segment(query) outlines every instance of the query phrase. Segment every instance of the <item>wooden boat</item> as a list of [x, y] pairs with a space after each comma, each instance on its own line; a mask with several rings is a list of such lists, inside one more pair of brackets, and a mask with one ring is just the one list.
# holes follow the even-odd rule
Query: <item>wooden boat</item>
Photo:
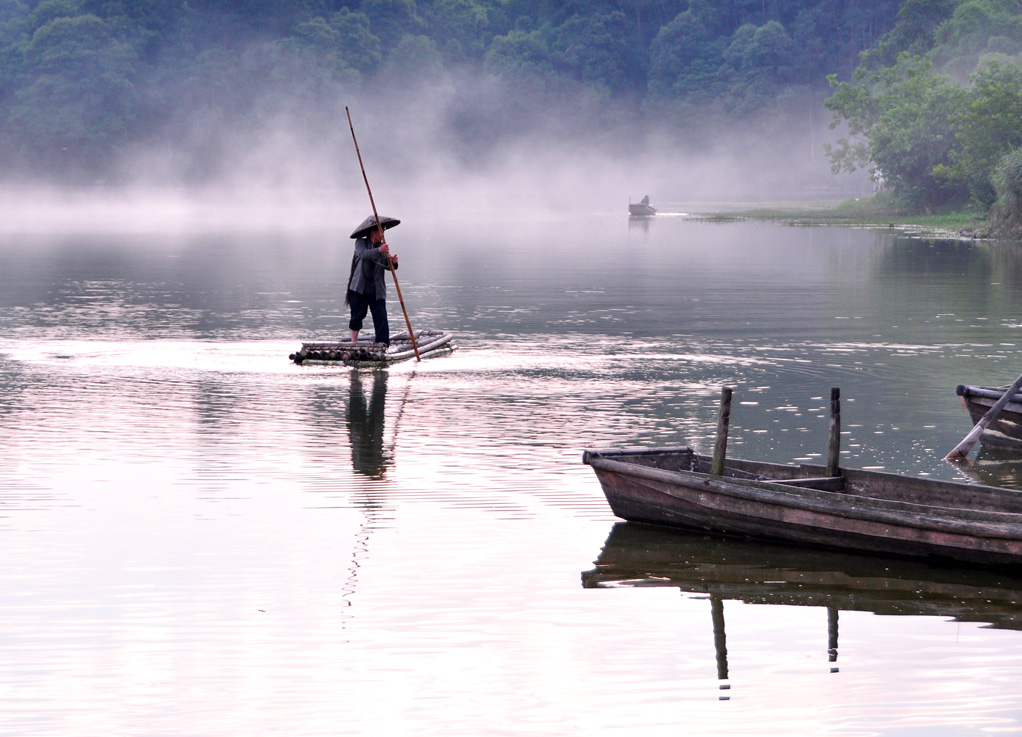
[[[1022, 391], [1013, 396], [983, 431], [979, 441], [986, 446], [1022, 450]], [[966, 385], [958, 385], [956, 392], [975, 425], [1002, 396], [1009, 387], [986, 387]]]
[[983, 485], [918, 478], [873, 471], [841, 469], [833, 476], [822, 466], [781, 464], [728, 459], [723, 474], [711, 474], [711, 457], [697, 454], [690, 448], [586, 450], [582, 460], [593, 468], [614, 513], [625, 520], [807, 545], [920, 557], [935, 557], [986, 564], [1016, 566], [1022, 563], [1022, 492]]
[[1022, 630], [1022, 577], [999, 570], [933, 565], [923, 561], [826, 550], [807, 551], [801, 548], [755, 541], [721, 538], [624, 522], [614, 525], [592, 570], [582, 573], [582, 585], [587, 588], [624, 587], [674, 587], [681, 591], [755, 604], [820, 607], [845, 611], [861, 611], [884, 615], [940, 616], [960, 621], [987, 623], [997, 628]]
[[639, 203], [629, 203], [629, 215], [633, 217], [650, 217], [656, 215], [657, 210], [646, 202]]
[[[389, 347], [376, 343], [369, 339], [361, 339], [354, 343], [349, 340], [334, 342], [313, 342], [303, 343], [301, 349], [288, 357], [296, 364], [343, 365], [355, 366], [370, 365], [386, 365], [414, 358], [415, 351], [408, 333], [404, 332], [392, 337]], [[415, 333], [419, 358], [433, 358], [451, 353], [455, 347], [451, 342], [453, 336], [448, 332], [423, 330]]]

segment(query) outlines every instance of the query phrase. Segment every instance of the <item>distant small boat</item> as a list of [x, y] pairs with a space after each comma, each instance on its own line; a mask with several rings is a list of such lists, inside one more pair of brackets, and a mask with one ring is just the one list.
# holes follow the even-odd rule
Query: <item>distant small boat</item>
[[[986, 446], [1018, 450], [1022, 450], [1022, 392], [1019, 392], [1007, 403], [985, 429], [980, 437], [980, 442]], [[1004, 394], [1008, 386], [998, 388], [967, 385], [958, 385], [956, 392], [975, 425]]]
[[453, 336], [448, 332], [423, 330], [415, 333], [416, 343], [414, 348], [407, 332], [393, 336], [388, 347], [366, 338], [357, 341], [317, 342], [303, 343], [301, 349], [288, 357], [296, 364], [343, 365], [355, 366], [368, 365], [386, 365], [414, 358], [416, 347], [420, 358], [432, 358], [448, 354], [456, 348], [451, 342]]
[[650, 200], [647, 194], [640, 203], [629, 203], [629, 215], [633, 217], [650, 217], [656, 215], [657, 210], [649, 204]]

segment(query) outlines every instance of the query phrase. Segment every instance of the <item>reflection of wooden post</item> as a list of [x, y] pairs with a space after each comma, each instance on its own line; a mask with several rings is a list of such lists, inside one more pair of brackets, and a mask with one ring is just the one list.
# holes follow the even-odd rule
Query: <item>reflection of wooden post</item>
[[[710, 595], [711, 611], [713, 626], [718, 679], [723, 682], [728, 679], [728, 670], [723, 602], [719, 596]], [[719, 685], [720, 690], [728, 690], [731, 686], [725, 682]]]
[[721, 393], [720, 407], [718, 420], [716, 441], [711, 466], [711, 474], [718, 475], [723, 475], [724, 470], [729, 422], [732, 393], [731, 387], [723, 387]]
[[831, 402], [830, 433], [828, 451], [827, 472], [829, 476], [835, 476], [839, 475], [840, 434], [841, 425], [840, 420], [840, 391], [837, 387], [831, 389]]
[[[829, 662], [834, 663], [837, 661], [838, 651], [838, 622], [839, 610], [833, 607], [828, 607], [828, 648]], [[830, 672], [838, 672], [838, 667], [832, 667]]]

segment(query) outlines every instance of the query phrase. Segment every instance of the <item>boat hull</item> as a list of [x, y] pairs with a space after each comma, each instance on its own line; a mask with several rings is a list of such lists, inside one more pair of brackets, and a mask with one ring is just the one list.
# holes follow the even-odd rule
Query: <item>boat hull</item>
[[652, 206], [639, 203], [634, 204], [629, 204], [629, 215], [633, 217], [651, 217], [655, 215], [657, 211]]
[[586, 451], [584, 461], [594, 468], [614, 515], [626, 520], [717, 533], [822, 547], [918, 557], [938, 557], [978, 563], [1014, 566], [1022, 563], [1022, 492], [979, 485], [919, 479], [868, 471], [843, 470], [840, 476], [828, 476], [825, 468], [730, 460], [723, 476], [709, 474], [710, 459], [686, 449], [630, 451]]

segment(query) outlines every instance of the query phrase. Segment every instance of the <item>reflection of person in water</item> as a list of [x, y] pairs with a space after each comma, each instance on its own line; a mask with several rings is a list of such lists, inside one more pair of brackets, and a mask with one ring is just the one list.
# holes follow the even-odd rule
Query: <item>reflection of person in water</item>
[[347, 413], [347, 418], [352, 455], [352, 462], [355, 472], [375, 478], [382, 478], [391, 461], [384, 447], [385, 403], [387, 372], [378, 370], [373, 372], [371, 396], [367, 396], [362, 383], [362, 374], [358, 371], [352, 372]]

